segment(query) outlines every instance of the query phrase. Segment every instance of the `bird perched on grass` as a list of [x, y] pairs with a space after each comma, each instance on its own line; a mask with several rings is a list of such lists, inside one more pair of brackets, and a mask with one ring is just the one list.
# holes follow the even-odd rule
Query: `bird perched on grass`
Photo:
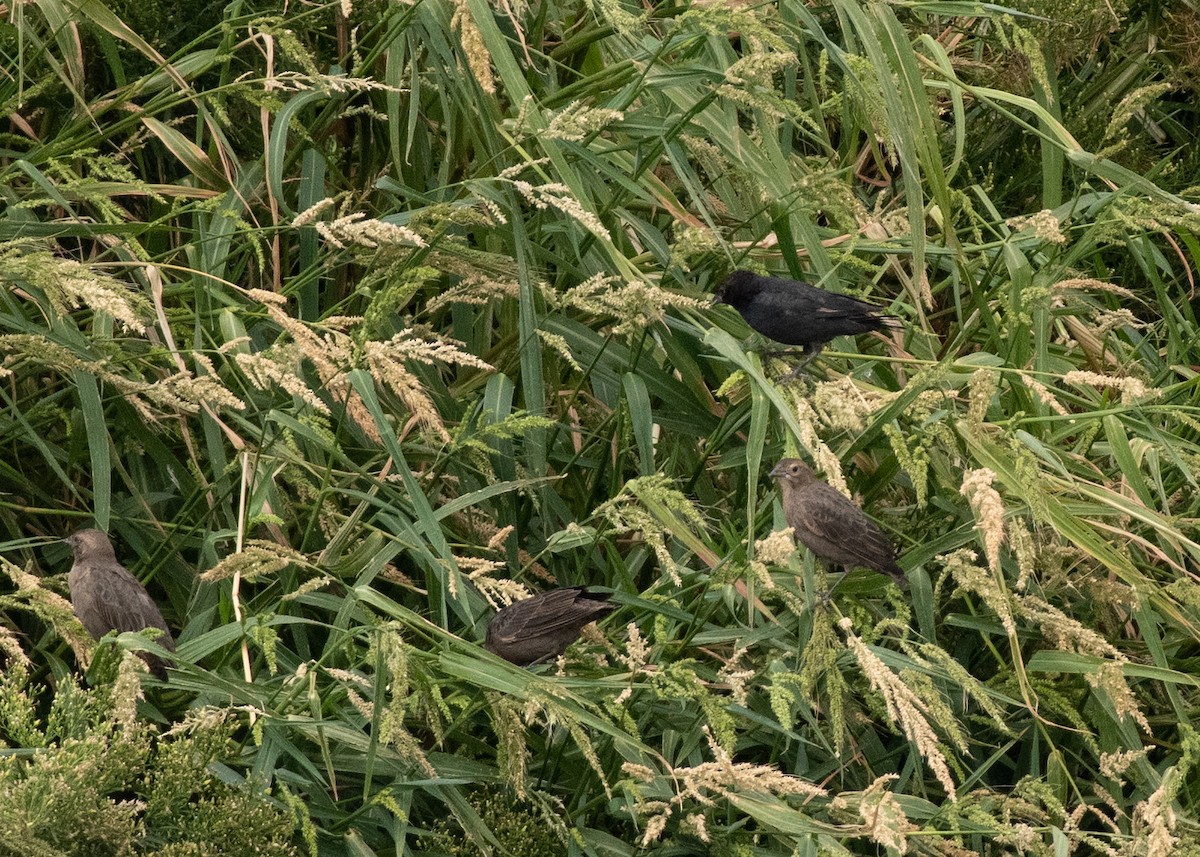
[[585, 587], [570, 587], [551, 590], [528, 599], [515, 602], [497, 612], [488, 625], [484, 647], [504, 659], [521, 666], [532, 665], [557, 656], [578, 638], [583, 627], [615, 610], [617, 605], [608, 603], [609, 593], [589, 592]]
[[[75, 613], [90, 634], [97, 640], [110, 631], [137, 632], [151, 627], [161, 631], [156, 641], [163, 648], [174, 652], [175, 645], [162, 614], [141, 583], [117, 561], [111, 542], [105, 534], [95, 529], [85, 529], [63, 539], [73, 550], [74, 561], [68, 576], [71, 601]], [[145, 661], [153, 674], [162, 680], [167, 679], [163, 660], [152, 654], [143, 652], [138, 655]]]
[[898, 326], [898, 320], [884, 313], [876, 306], [844, 295], [833, 293], [804, 282], [783, 278], [764, 276], [745, 270], [736, 270], [723, 281], [714, 298], [714, 303], [725, 303], [737, 310], [751, 328], [770, 339], [783, 344], [804, 347], [806, 356], [793, 372], [794, 376], [816, 357], [827, 343], [837, 336], [858, 334]]
[[793, 529], [796, 539], [821, 559], [847, 568], [864, 567], [886, 573], [903, 585], [906, 581], [904, 573], [896, 562], [892, 545], [880, 528], [856, 505], [833, 487], [818, 479], [810, 468], [798, 459], [786, 458], [778, 463], [769, 474], [780, 483], [785, 520]]

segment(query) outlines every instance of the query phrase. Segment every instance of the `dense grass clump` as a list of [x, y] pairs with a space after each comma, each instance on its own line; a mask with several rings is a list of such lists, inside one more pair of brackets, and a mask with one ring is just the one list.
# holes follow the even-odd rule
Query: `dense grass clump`
[[[1007, 8], [958, 4], [485, 4], [474, 0], [272, 6], [56, 4], [9, 6], [0, 79], [0, 283], [0, 659], [0, 848], [23, 854], [159, 853], [482, 854], [1200, 854], [1197, 779], [1200, 630], [1200, 385], [1197, 381], [1197, 53], [1193, 10], [1075, 2]], [[138, 701], [134, 673], [103, 665], [137, 636], [104, 641], [83, 685], [93, 647], [63, 599], [70, 552], [50, 540], [87, 525], [105, 529], [177, 631], [179, 668]], [[902, 330], [835, 340], [797, 382], [710, 292], [735, 267], [799, 278], [870, 301], [902, 321]], [[841, 575], [793, 546], [768, 471], [783, 456], [800, 456], [865, 509], [898, 548], [908, 589], [865, 569]], [[491, 611], [531, 592], [581, 583], [612, 591], [617, 610], [555, 664], [519, 670], [480, 647]]]
[[49, 704], [39, 698], [23, 663], [11, 663], [0, 678], [0, 746], [9, 751], [0, 756], [0, 851], [7, 855], [84, 854], [250, 855], [263, 854], [289, 855], [302, 853], [292, 845], [297, 815], [222, 764], [236, 755], [229, 713], [215, 708], [195, 708], [163, 735], [135, 715], [140, 667], [129, 654], [122, 664], [111, 658], [102, 673], [107, 680], [103, 686], [85, 690], [71, 680], [58, 685]]

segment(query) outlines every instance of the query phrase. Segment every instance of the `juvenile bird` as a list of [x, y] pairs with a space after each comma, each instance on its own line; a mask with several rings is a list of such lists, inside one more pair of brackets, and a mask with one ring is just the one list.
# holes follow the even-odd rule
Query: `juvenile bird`
[[830, 292], [804, 282], [783, 278], [764, 276], [745, 270], [736, 270], [723, 281], [714, 298], [714, 303], [725, 303], [736, 309], [752, 329], [779, 343], [803, 347], [808, 354], [792, 374], [798, 373], [819, 354], [825, 345], [836, 336], [857, 334], [900, 325], [898, 320], [884, 313], [876, 306], [847, 296]]
[[590, 592], [584, 587], [570, 587], [551, 590], [528, 599], [515, 602], [497, 612], [489, 623], [483, 647], [504, 659], [521, 666], [536, 664], [561, 654], [579, 635], [583, 627], [616, 609], [616, 605], [608, 603], [609, 594]]
[[892, 546], [886, 535], [860, 508], [833, 487], [818, 479], [810, 468], [798, 459], [786, 458], [778, 463], [769, 474], [780, 482], [785, 520], [793, 528], [795, 537], [818, 557], [846, 568], [865, 567], [886, 573], [903, 585], [906, 581], [904, 573], [896, 562]]
[[[141, 583], [117, 561], [111, 542], [105, 534], [95, 529], [85, 529], [63, 539], [73, 549], [74, 561], [67, 579], [74, 611], [88, 632], [97, 640], [111, 630], [135, 632], [154, 627], [161, 631], [156, 643], [169, 651], [175, 651], [175, 645], [162, 614]], [[166, 680], [165, 664], [157, 656], [143, 652], [138, 654], [145, 661], [154, 675], [161, 679]]]

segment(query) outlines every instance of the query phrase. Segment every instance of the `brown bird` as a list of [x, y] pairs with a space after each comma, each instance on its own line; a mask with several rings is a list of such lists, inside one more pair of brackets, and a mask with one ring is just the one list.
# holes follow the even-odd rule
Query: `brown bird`
[[[156, 628], [162, 632], [156, 641], [162, 647], [170, 651], [175, 651], [174, 641], [159, 609], [140, 582], [117, 561], [111, 542], [105, 534], [95, 529], [85, 529], [63, 539], [73, 550], [74, 562], [67, 578], [74, 611], [88, 632], [97, 640], [110, 631], [135, 632], [148, 628]], [[157, 656], [144, 652], [139, 654], [156, 677], [166, 680], [165, 664]]]
[[780, 461], [769, 474], [780, 482], [785, 520], [793, 529], [796, 539], [819, 557], [831, 563], [851, 568], [864, 567], [886, 573], [903, 585], [906, 581], [905, 574], [896, 562], [892, 545], [885, 534], [859, 507], [830, 485], [817, 479], [812, 470], [800, 460], [788, 458]]
[[585, 587], [569, 587], [551, 590], [528, 599], [518, 601], [498, 611], [489, 623], [484, 644], [485, 648], [508, 661], [523, 666], [535, 664], [557, 656], [578, 638], [583, 627], [616, 609], [616, 605], [608, 603], [609, 593], [589, 592]]

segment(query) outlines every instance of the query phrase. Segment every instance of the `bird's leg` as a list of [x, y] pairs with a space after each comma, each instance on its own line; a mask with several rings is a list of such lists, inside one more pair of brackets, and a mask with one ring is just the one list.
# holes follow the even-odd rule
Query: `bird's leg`
[[794, 381], [801, 375], [807, 375], [805, 369], [822, 349], [823, 345], [811, 346], [807, 352], [799, 349], [779, 349], [767, 350], [759, 352], [764, 364], [771, 359], [781, 359], [804, 357], [792, 369], [780, 377], [780, 383], [788, 383]]
[[[760, 354], [765, 368], [767, 361], [774, 359], [785, 360], [789, 358], [796, 358], [805, 353], [798, 349], [773, 349], [761, 351]], [[790, 379], [793, 375], [789, 373], [785, 378]]]
[[823, 607], [827, 607], [832, 601], [832, 597], [838, 585], [848, 576], [848, 572], [839, 565], [830, 564], [829, 569], [827, 573], [832, 573], [841, 570], [841, 574], [821, 597], [820, 602]]
[[802, 361], [793, 368], [789, 374], [785, 376], [782, 380], [789, 381], [796, 379], [800, 374], [807, 374], [804, 370], [819, 354], [823, 349], [826, 343], [818, 343], [809, 347], [808, 352]]

